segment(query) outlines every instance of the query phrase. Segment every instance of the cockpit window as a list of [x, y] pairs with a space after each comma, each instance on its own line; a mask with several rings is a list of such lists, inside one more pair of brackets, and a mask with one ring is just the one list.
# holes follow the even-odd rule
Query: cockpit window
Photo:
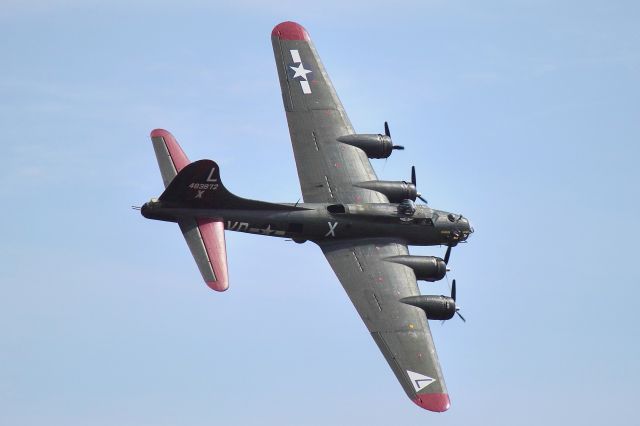
[[454, 214], [450, 213], [449, 213], [447, 217], [450, 222], [455, 222], [456, 218]]

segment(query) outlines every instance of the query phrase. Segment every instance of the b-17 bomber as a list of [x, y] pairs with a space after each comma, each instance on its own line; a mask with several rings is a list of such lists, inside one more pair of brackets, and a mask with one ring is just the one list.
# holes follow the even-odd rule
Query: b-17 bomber
[[[209, 159], [190, 162], [174, 137], [166, 130], [158, 129], [151, 131], [151, 139], [165, 187], [164, 193], [141, 206], [141, 213], [146, 218], [177, 223], [207, 285], [217, 291], [225, 291], [229, 287], [225, 234], [225, 230], [289, 239], [298, 243], [313, 242], [319, 246], [408, 397], [421, 408], [437, 412], [446, 411], [450, 406], [450, 400], [427, 320], [448, 320], [457, 315], [464, 321], [456, 301], [456, 283], [453, 279], [450, 296], [421, 294], [416, 280], [437, 281], [445, 278], [452, 248], [466, 241], [474, 231], [468, 219], [459, 214], [431, 208], [417, 190], [416, 173], [412, 166], [410, 181], [379, 181], [369, 159], [387, 158], [403, 146], [394, 145], [387, 122], [382, 134], [357, 134], [354, 130], [307, 31], [295, 22], [282, 22], [273, 29], [271, 39], [303, 200], [297, 203], [275, 203], [242, 198], [229, 192], [223, 184], [219, 164]], [[410, 255], [407, 248], [413, 246], [446, 246], [444, 257]]]

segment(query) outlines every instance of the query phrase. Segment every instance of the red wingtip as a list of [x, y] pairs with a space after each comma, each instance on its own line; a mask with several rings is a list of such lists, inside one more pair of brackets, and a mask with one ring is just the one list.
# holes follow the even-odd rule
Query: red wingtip
[[281, 39], [288, 40], [300, 40], [309, 41], [310, 39], [309, 35], [305, 29], [299, 24], [295, 22], [290, 21], [286, 21], [279, 24], [274, 27], [272, 32], [272, 36], [276, 36]]
[[421, 394], [416, 397], [413, 402], [422, 408], [430, 411], [437, 412], [442, 412], [447, 411], [450, 407], [450, 400], [448, 394], [440, 393], [435, 393], [433, 394]]

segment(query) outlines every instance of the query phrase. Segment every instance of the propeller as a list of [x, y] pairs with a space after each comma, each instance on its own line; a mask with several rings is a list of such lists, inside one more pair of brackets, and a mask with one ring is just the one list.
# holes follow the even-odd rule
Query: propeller
[[[389, 127], [388, 122], [385, 121], [384, 124], [384, 131], [386, 136], [390, 138], [391, 138], [391, 135]], [[394, 150], [403, 150], [405, 149], [404, 146], [398, 145], [393, 145], [392, 148]]]
[[445, 264], [448, 264], [449, 259], [451, 254], [452, 246], [448, 246], [443, 261], [444, 259]]
[[[452, 283], [451, 297], [456, 303], [456, 280], [454, 279], [453, 278]], [[466, 320], [462, 315], [460, 312], [461, 307], [456, 304], [455, 307], [455, 313], [460, 317], [463, 322], [466, 322]]]
[[[456, 279], [453, 279], [451, 285], [451, 297], [455, 304], [456, 300]], [[452, 246], [448, 246], [443, 259], [444, 262], [447, 266], [450, 259], [451, 252], [452, 250]], [[465, 322], [467, 321], [460, 312], [459, 312], [461, 308], [456, 303], [455, 308], [455, 313]], [[449, 271], [448, 267], [446, 271]], [[447, 279], [448, 281], [448, 276]]]
[[454, 301], [455, 303], [456, 297], [456, 281], [454, 278], [452, 282], [451, 297]]
[[[417, 188], [416, 172], [415, 167], [416, 166], [412, 166], [411, 171], [411, 183]], [[417, 198], [418, 198], [426, 204], [428, 204], [427, 200], [425, 198], [424, 199], [420, 193], [417, 193]]]

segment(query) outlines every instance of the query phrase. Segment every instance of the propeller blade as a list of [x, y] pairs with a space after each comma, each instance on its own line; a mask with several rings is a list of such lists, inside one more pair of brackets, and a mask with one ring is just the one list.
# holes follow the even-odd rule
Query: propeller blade
[[[416, 188], [417, 186], [417, 182], [416, 171], [415, 166], [412, 166], [411, 171], [411, 182]], [[422, 194], [418, 193], [417, 192], [416, 197], [426, 204], [428, 204], [428, 202], [424, 197], [423, 199]]]
[[404, 146], [398, 145], [393, 145], [392, 148], [394, 150], [404, 150], [405, 148]]
[[451, 297], [454, 301], [455, 303], [456, 299], [456, 281], [457, 280], [453, 279], [452, 284]]
[[390, 131], [389, 128], [388, 122], [385, 121], [384, 125], [385, 133], [386, 136], [391, 137]]
[[[456, 280], [454, 279], [452, 281], [451, 296], [455, 304], [456, 298]], [[462, 315], [460, 312], [461, 307], [456, 304], [455, 313], [461, 318], [463, 322], [466, 322], [466, 320]]]
[[444, 260], [445, 264], [448, 264], [451, 252], [452, 246], [448, 246], [448, 247], [443, 260]]

